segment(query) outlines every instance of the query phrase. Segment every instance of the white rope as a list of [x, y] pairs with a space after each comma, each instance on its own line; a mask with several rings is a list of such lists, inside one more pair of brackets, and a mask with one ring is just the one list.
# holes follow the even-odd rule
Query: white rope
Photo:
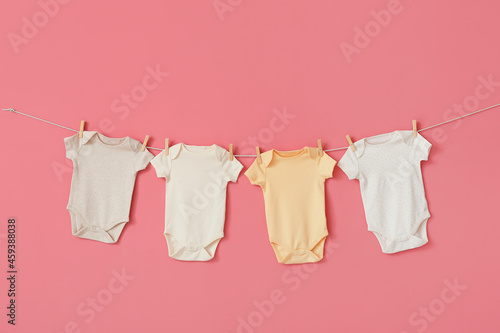
[[61, 125], [45, 120], [34, 116], [17, 111], [11, 108], [9, 109], [1, 109], [5, 111], [9, 111], [17, 113], [34, 119], [51, 124], [52, 125], [60, 127], [71, 131], [78, 132], [80, 131], [76, 130], [75, 130], [71, 128]]
[[336, 148], [323, 150], [327, 152], [332, 151], [344, 150], [350, 147], [343, 147], [339, 148]]
[[[469, 113], [437, 124], [421, 129], [417, 131], [420, 132], [434, 128], [454, 121], [494, 108], [500, 106], [500, 103]], [[79, 132], [79, 131], [62, 125], [45, 120], [31, 115], [20, 112], [11, 108], [9, 109], [3, 109], [1, 110], [17, 113], [37, 120], [56, 126], [75, 132]], [[348, 149], [350, 147], [341, 147], [339, 148], [327, 149], [323, 150], [326, 152], [342, 150]], [[257, 155], [239, 155], [235, 154], [234, 157], [257, 157]], [[147, 146], [148, 149], [163, 151], [163, 148], [159, 148]]]
[[424, 131], [441, 125], [467, 117], [484, 111], [500, 106], [500, 103], [485, 108], [480, 110], [475, 111], [461, 116], [445, 121], [441, 123], [436, 124], [422, 129], [418, 130], [418, 132]]

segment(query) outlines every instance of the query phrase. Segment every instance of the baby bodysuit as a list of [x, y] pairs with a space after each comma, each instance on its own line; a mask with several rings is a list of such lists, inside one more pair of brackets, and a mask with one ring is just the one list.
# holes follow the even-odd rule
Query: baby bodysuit
[[129, 220], [129, 214], [132, 196], [137, 172], [144, 169], [154, 156], [147, 150], [141, 151], [141, 143], [129, 137], [121, 138], [109, 138], [95, 131], [84, 131], [82, 139], [78, 137], [78, 133], [64, 139], [66, 150], [66, 157], [73, 161], [73, 171], [69, 201], [67, 207], [71, 217], [72, 235], [79, 237], [109, 243], [116, 243], [125, 225]]
[[383, 253], [389, 254], [419, 247], [428, 242], [426, 227], [430, 215], [426, 200], [420, 165], [421, 161], [428, 159], [431, 144], [419, 134], [414, 138], [411, 131], [393, 131], [395, 132], [375, 136], [363, 139], [354, 143], [356, 152], [349, 148], [339, 162], [339, 167], [345, 172], [349, 179], [359, 179], [362, 199], [369, 231], [373, 232], [379, 241]]
[[266, 218], [270, 242], [278, 261], [285, 264], [307, 263], [320, 261], [323, 257], [324, 243], [328, 234], [325, 210], [325, 194], [324, 183], [326, 179], [331, 178], [336, 161], [324, 152], [321, 157], [318, 148], [305, 147], [300, 150], [286, 151], [271, 150], [261, 154], [262, 163], [256, 159], [245, 174], [253, 185], [259, 185], [262, 189], [264, 197]]
[[236, 182], [243, 165], [235, 158], [231, 161], [226, 150], [216, 145], [208, 146], [196, 146], [179, 143], [169, 148], [168, 156], [163, 150], [151, 162], [158, 176], [166, 179], [165, 225], [164, 234], [166, 238], [169, 256], [175, 259], [189, 261], [206, 261], [213, 258], [217, 247], [224, 234], [227, 182]]

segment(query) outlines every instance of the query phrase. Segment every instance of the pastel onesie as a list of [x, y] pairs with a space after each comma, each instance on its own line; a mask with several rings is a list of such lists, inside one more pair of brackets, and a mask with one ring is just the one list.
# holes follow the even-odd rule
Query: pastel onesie
[[326, 179], [331, 178], [336, 161], [324, 152], [321, 156], [318, 148], [306, 147], [300, 150], [288, 151], [271, 150], [261, 154], [262, 163], [257, 158], [245, 173], [252, 184], [260, 186], [263, 192], [265, 205], [265, 212], [270, 242], [279, 263], [290, 264], [317, 262], [323, 258], [324, 244], [328, 234], [325, 210], [325, 194], [324, 183]]
[[421, 162], [428, 159], [431, 144], [419, 134], [414, 138], [411, 131], [396, 131], [363, 139], [354, 143], [355, 151], [349, 148], [339, 162], [339, 167], [345, 172], [349, 179], [358, 179], [368, 228], [377, 237], [383, 253], [389, 254], [419, 247], [428, 242], [426, 227], [430, 215], [427, 204], [421, 170]]
[[216, 145], [206, 146], [196, 146], [179, 143], [169, 148], [168, 156], [163, 150], [151, 162], [156, 171], [158, 177], [165, 178], [166, 182], [165, 217], [165, 226], [164, 233], [167, 243], [169, 256], [177, 260], [192, 261], [208, 261], [214, 257], [217, 247], [224, 234], [224, 230], [226, 207], [226, 193], [228, 181], [236, 182], [243, 166], [237, 159], [230, 160], [228, 151]]
[[107, 243], [116, 243], [125, 225], [129, 220], [129, 214], [132, 196], [137, 172], [144, 169], [155, 155], [146, 150], [141, 152], [141, 143], [129, 137], [119, 138], [113, 138], [107, 137], [95, 131], [84, 131], [82, 139], [78, 137], [78, 133], [64, 139], [66, 150], [66, 157], [73, 161], [73, 172], [69, 199], [67, 207], [71, 217], [72, 235], [79, 237]]

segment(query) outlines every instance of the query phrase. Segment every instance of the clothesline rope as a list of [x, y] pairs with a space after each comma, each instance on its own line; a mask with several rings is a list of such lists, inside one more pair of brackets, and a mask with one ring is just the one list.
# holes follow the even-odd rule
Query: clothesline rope
[[[458, 117], [450, 119], [446, 121], [417, 130], [420, 132], [434, 128], [457, 120], [485, 111], [489, 110], [496, 107], [500, 106], [500, 103], [472, 112], [468, 113]], [[24, 113], [23, 113], [11, 108], [7, 109], [2, 109], [2, 110], [16, 113], [56, 126], [75, 132], [79, 132], [79, 131], [56, 123], [46, 120]], [[343, 147], [328, 149], [323, 150], [326, 152], [342, 150], [350, 148], [347, 146]], [[235, 154], [234, 157], [257, 157], [257, 155], [239, 155]], [[161, 151], [165, 148], [159, 148], [147, 146], [148, 149], [157, 150]]]

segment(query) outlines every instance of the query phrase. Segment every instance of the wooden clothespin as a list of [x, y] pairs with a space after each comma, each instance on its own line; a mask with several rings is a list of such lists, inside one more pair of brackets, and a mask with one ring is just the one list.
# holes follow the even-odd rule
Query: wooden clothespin
[[233, 144], [229, 144], [229, 160], [232, 161], [233, 161], [234, 157], [233, 152]]
[[165, 141], [165, 148], [164, 153], [165, 155], [169, 155], [169, 138], [166, 138]]
[[417, 136], [417, 121], [415, 120], [412, 121], [413, 127], [413, 137], [416, 138]]
[[356, 149], [349, 135], [346, 135], [346, 138], [352, 151], [356, 151]]
[[82, 120], [80, 124], [80, 128], [78, 137], [81, 138], [83, 137], [83, 134], [85, 125], [85, 121]]
[[141, 151], [145, 151], [147, 144], [147, 143], [149, 139], [149, 135], [146, 135], [146, 136], [142, 145], [141, 150]]
[[259, 164], [263, 162], [262, 161], [260, 150], [258, 146], [256, 148], [257, 159]]
[[316, 140], [318, 141], [318, 145], [319, 153], [320, 156], [323, 156], [323, 151], [321, 139]]

